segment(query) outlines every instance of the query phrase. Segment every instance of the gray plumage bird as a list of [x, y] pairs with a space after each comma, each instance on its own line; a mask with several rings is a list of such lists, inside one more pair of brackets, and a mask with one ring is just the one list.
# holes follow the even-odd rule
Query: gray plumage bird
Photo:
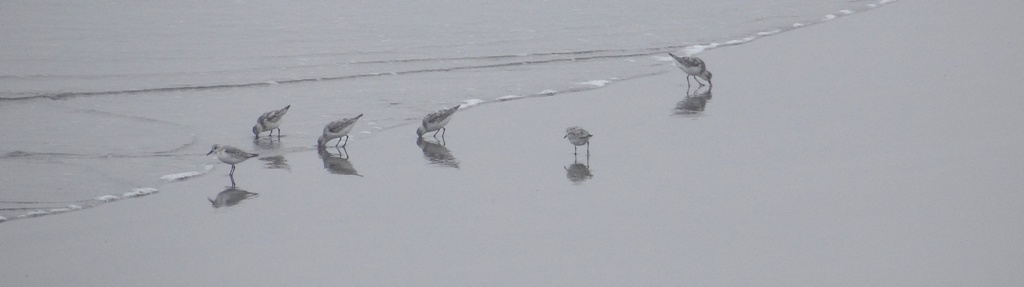
[[235, 169], [235, 165], [244, 161], [250, 158], [257, 157], [258, 154], [246, 152], [233, 146], [214, 144], [211, 149], [206, 155], [216, 153], [216, 157], [223, 162], [231, 165], [231, 172], [228, 174], [232, 176]]
[[337, 146], [343, 142], [340, 138], [344, 137], [345, 140], [341, 147], [347, 145], [348, 136], [357, 120], [363, 116], [363, 114], [359, 114], [358, 116], [335, 121], [329, 123], [324, 127], [322, 135], [317, 142], [319, 147], [323, 147], [330, 141], [334, 139], [339, 139], [335, 146]]
[[587, 145], [587, 154], [589, 157], [589, 139], [593, 136], [589, 132], [578, 126], [574, 126], [566, 129], [566, 135], [562, 138], [567, 138], [570, 143], [574, 145], [574, 156], [577, 152], [577, 146]]
[[697, 81], [700, 86], [705, 86], [696, 78], [701, 78], [708, 82], [709, 87], [711, 84], [712, 74], [706, 68], [704, 61], [696, 57], [680, 57], [670, 53], [669, 54], [675, 61], [676, 66], [687, 74], [688, 88], [690, 84], [689, 78], [694, 76], [694, 80]]
[[280, 138], [280, 131], [279, 126], [284, 115], [289, 111], [290, 105], [289, 105], [281, 109], [270, 111], [263, 114], [257, 119], [257, 123], [254, 126], [252, 130], [255, 136], [259, 138], [259, 134], [265, 131], [269, 131], [270, 132], [269, 136], [272, 136], [273, 130], [277, 129]]
[[434, 131], [434, 137], [436, 138], [438, 132], [441, 132], [443, 139], [444, 135], [445, 127], [451, 119], [454, 114], [460, 107], [459, 105], [453, 107], [439, 110], [429, 114], [424, 118], [421, 126], [416, 131], [418, 137], [422, 138], [422, 135], [428, 132]]

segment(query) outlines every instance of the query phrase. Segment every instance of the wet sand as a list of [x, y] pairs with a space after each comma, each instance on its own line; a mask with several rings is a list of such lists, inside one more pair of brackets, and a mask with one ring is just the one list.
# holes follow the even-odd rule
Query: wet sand
[[[611, 83], [607, 89], [483, 105], [460, 111], [449, 125], [444, 145], [415, 141], [414, 126], [381, 132], [368, 139], [349, 141], [346, 159], [333, 149], [321, 153], [312, 148], [239, 164], [231, 189], [228, 165], [220, 164], [206, 175], [162, 187], [158, 194], [63, 215], [0, 224], [1, 277], [10, 285], [346, 285], [661, 286], [672, 285], [725, 286], [971, 285], [1011, 286], [1024, 284], [1024, 228], [1024, 177], [1024, 135], [1019, 133], [1024, 102], [1018, 91], [1024, 62], [1011, 60], [1024, 39], [1008, 33], [1023, 5], [1012, 1], [984, 6], [968, 1], [927, 2], [902, 1], [885, 8], [702, 54], [715, 76], [713, 93], [688, 93], [683, 72], [673, 68], [655, 76]], [[578, 124], [593, 133], [590, 157], [573, 155], [563, 129]]]

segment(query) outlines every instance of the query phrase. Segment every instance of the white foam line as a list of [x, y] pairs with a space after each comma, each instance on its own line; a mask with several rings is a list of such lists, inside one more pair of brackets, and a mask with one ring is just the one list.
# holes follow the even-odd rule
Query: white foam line
[[505, 101], [512, 100], [520, 98], [522, 98], [522, 96], [516, 95], [509, 95], [501, 97], [500, 97], [495, 100], [500, 101]]
[[548, 96], [552, 95], [557, 94], [557, 91], [549, 89], [545, 89], [547, 90], [543, 90], [537, 93], [536, 95], [544, 96]]
[[799, 23], [794, 23], [792, 26], [795, 28], [797, 28], [805, 26], [805, 25], [806, 24], [802, 23], [797, 22]]
[[832, 14], [829, 14], [824, 17], [823, 21], [827, 21], [832, 20], [836, 18], [836, 16]]
[[838, 12], [845, 15], [849, 15], [854, 13], [854, 11], [848, 10], [842, 10], [838, 11]]
[[38, 210], [34, 211], [31, 211], [27, 213], [18, 216], [16, 217], [20, 218], [36, 217], [45, 215], [50, 214], [50, 212], [43, 210]]
[[205, 174], [213, 169], [213, 165], [212, 164], [204, 166], [204, 171], [190, 171], [181, 173], [165, 175], [161, 177], [162, 180], [169, 181], [176, 181], [185, 179]]
[[460, 109], [461, 109], [478, 105], [485, 102], [484, 100], [480, 99], [467, 99], [469, 100], [465, 100], [463, 104], [460, 105]]
[[120, 197], [112, 195], [103, 195], [105, 196], [101, 196], [94, 198], [94, 199], [98, 201], [108, 202], [115, 201], [120, 199]]
[[145, 188], [136, 188], [132, 190], [134, 191], [124, 193], [122, 197], [123, 198], [130, 198], [143, 196], [152, 194], [158, 192], [158, 189], [154, 188], [150, 188], [149, 187]]
[[49, 210], [49, 213], [54, 214], [58, 213], [62, 213], [71, 211], [71, 209], [67, 208], [55, 208]]
[[602, 87], [611, 82], [607, 80], [592, 80], [585, 82], [577, 84], [580, 85], [585, 85], [597, 87]]

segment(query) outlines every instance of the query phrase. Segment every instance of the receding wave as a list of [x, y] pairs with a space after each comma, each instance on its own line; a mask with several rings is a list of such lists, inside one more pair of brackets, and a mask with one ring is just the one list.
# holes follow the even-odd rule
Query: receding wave
[[45, 201], [6, 201], [0, 200], [0, 210], [11, 217], [0, 216], [0, 223], [11, 220], [29, 218], [66, 213], [85, 209], [98, 206], [107, 203], [115, 201], [146, 196], [159, 192], [159, 189], [147, 187], [145, 188], [135, 188], [130, 191], [119, 194], [109, 194], [96, 197], [92, 199], [86, 200], [51, 202]]
[[[113, 90], [47, 92], [9, 92], [0, 96], [0, 101], [39, 99], [50, 99], [57, 100], [77, 97], [189, 91], [260, 87], [282, 84], [296, 84], [321, 81], [332, 81], [425, 73], [447, 72], [465, 70], [498, 68], [516, 66], [538, 65], [567, 62], [596, 60], [654, 55], [683, 49], [688, 54], [696, 54], [706, 49], [743, 44], [759, 38], [851, 15], [863, 10], [871, 9], [894, 2], [896, 0], [881, 0], [854, 10], [844, 9], [814, 21], [793, 23], [789, 26], [760, 31], [719, 43], [680, 45], [631, 49], [595, 49], [575, 51], [561, 51], [503, 55], [494, 55], [455, 57], [432, 57], [401, 59], [387, 59], [295, 66], [262, 67], [257, 69], [304, 69], [316, 67], [389, 65], [397, 64], [411, 66], [403, 69], [377, 72], [366, 72], [343, 75], [333, 75], [287, 79], [273, 79], [236, 83], [222, 83], [160, 87], [149, 87]], [[46, 78], [90, 78], [119, 77], [128, 75], [0, 75], [0, 79]], [[234, 71], [205, 71], [202, 73], [230, 73]], [[450, 66], [440, 66], [448, 63], [458, 63]]]

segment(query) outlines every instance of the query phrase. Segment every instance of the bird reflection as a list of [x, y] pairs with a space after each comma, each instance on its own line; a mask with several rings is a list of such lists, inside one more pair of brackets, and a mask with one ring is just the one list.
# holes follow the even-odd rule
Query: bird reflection
[[703, 91], [703, 93], [699, 88], [691, 94], [688, 92], [685, 98], [676, 104], [676, 109], [675, 113], [678, 115], [696, 115], [701, 113], [705, 110], [707, 103], [712, 97], [710, 88]]
[[256, 150], [275, 150], [281, 147], [280, 135], [277, 138], [271, 137], [264, 139], [257, 137], [253, 138], [253, 144]]
[[282, 154], [277, 156], [263, 157], [257, 159], [265, 162], [265, 167], [271, 169], [281, 169], [290, 170], [290, 166], [287, 162], [287, 160]]
[[567, 167], [564, 167], [566, 171], [566, 176], [572, 183], [579, 184], [593, 177], [589, 167], [589, 156], [588, 156], [585, 163], [579, 163], [578, 160], [574, 159], [574, 163]]
[[432, 164], [448, 167], [459, 168], [459, 162], [444, 145], [427, 141], [421, 138], [418, 138], [416, 144], [421, 148], [425, 158]]
[[327, 147], [320, 147], [318, 150], [319, 155], [323, 162], [324, 168], [333, 174], [346, 175], [354, 175], [362, 177], [348, 160], [348, 154], [346, 149], [342, 148], [333, 148], [339, 153], [335, 154], [330, 152]]
[[[253, 139], [253, 145], [258, 154], [272, 154], [277, 152], [273, 152], [281, 147], [280, 136], [276, 138], [272, 137], [265, 138], [265, 139], [257, 137]], [[265, 162], [264, 167], [271, 169], [281, 169], [290, 170], [290, 166], [287, 162], [287, 160], [282, 154], [277, 156], [269, 156], [257, 158], [260, 160]]]
[[214, 208], [226, 207], [236, 205], [242, 201], [251, 198], [255, 198], [259, 194], [246, 191], [232, 186], [222, 191], [217, 194], [216, 198], [212, 199], [208, 198], [208, 199]]

